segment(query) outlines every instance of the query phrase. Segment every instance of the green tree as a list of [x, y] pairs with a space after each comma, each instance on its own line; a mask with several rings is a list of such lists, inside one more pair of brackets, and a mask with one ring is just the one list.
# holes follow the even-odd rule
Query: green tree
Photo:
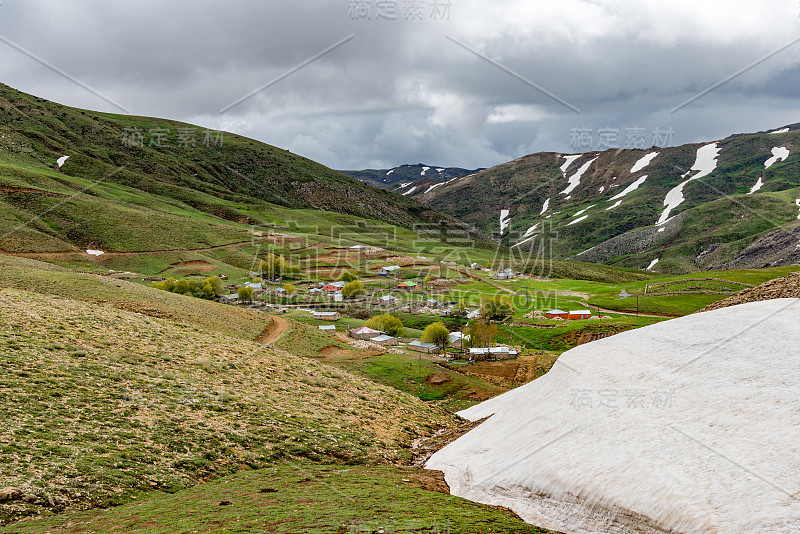
[[355, 280], [348, 283], [342, 288], [341, 293], [344, 298], [348, 298], [358, 296], [364, 293], [364, 289], [362, 284], [359, 280]]
[[176, 280], [173, 290], [174, 293], [182, 294], [186, 295], [186, 294], [190, 295], [192, 294], [190, 285], [188, 281], [184, 279]]
[[341, 275], [340, 280], [346, 282], [352, 282], [358, 279], [357, 274], [352, 271], [346, 271]]
[[488, 321], [489, 319], [498, 318], [502, 318], [512, 316], [514, 312], [510, 297], [509, 295], [501, 295], [483, 296], [481, 307], [479, 312], [482, 318]]
[[224, 288], [222, 280], [216, 276], [207, 278], [204, 282], [204, 287], [206, 283], [210, 286], [213, 292], [213, 298], [219, 298], [223, 293]]
[[387, 313], [386, 313], [373, 317], [366, 321], [365, 326], [377, 330], [382, 331], [394, 337], [401, 337], [404, 333], [403, 325], [400, 319]]
[[297, 291], [297, 287], [291, 283], [287, 283], [283, 285], [284, 292], [285, 291], [288, 297], [292, 295]]
[[253, 298], [254, 292], [253, 288], [245, 286], [240, 286], [237, 293], [240, 300], [247, 302], [252, 302]]
[[441, 322], [435, 322], [428, 325], [425, 329], [421, 338], [422, 342], [432, 343], [438, 346], [444, 352], [449, 342], [449, 338], [450, 332], [446, 326]]
[[497, 325], [493, 324], [487, 324], [482, 322], [472, 321], [467, 326], [465, 334], [470, 337], [469, 343], [471, 347], [489, 347], [494, 346], [498, 331]]
[[467, 308], [465, 300], [463, 299], [459, 299], [458, 303], [454, 306], [453, 311], [453, 317], [462, 317], [466, 316]]

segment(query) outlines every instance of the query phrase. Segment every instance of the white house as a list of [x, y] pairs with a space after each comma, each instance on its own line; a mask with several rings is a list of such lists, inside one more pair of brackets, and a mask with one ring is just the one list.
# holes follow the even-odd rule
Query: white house
[[384, 346], [392, 346], [398, 344], [398, 340], [394, 337], [385, 334], [383, 335], [377, 336], [370, 339], [370, 341], [378, 344]]
[[341, 315], [337, 312], [317, 312], [315, 311], [313, 315], [315, 319], [335, 321], [340, 319]]
[[506, 346], [499, 346], [495, 347], [471, 348], [469, 353], [470, 357], [480, 359], [490, 357], [498, 359], [504, 359], [516, 357], [518, 355], [517, 351]]
[[334, 325], [321, 325], [317, 327], [323, 331], [330, 333], [335, 333], [336, 331], [336, 326]]
[[385, 276], [396, 275], [401, 270], [401, 266], [394, 265], [390, 266], [381, 267], [378, 274], [381, 276]]
[[434, 344], [430, 343], [424, 343], [418, 340], [408, 343], [407, 348], [414, 351], [426, 353], [434, 353], [438, 352], [438, 346]]

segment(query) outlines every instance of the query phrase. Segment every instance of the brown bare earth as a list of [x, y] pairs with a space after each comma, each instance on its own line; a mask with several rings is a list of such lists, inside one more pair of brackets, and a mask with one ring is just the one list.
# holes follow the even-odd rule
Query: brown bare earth
[[319, 350], [320, 354], [327, 359], [366, 359], [383, 353], [383, 351], [375, 350], [350, 350], [331, 345], [332, 346], [325, 347]]
[[779, 298], [800, 298], [800, 272], [796, 272], [784, 277], [771, 280], [753, 288], [746, 289], [732, 296], [712, 304], [699, 311], [701, 312], [708, 311], [740, 304]]
[[515, 359], [472, 363], [467, 366], [452, 366], [451, 369], [466, 375], [484, 379], [505, 387], [511, 387], [529, 382], [543, 375], [552, 367], [557, 357], [543, 352], [523, 355]]
[[271, 316], [272, 321], [270, 325], [258, 336], [257, 341], [266, 345], [272, 345], [290, 328], [287, 320], [277, 316]]

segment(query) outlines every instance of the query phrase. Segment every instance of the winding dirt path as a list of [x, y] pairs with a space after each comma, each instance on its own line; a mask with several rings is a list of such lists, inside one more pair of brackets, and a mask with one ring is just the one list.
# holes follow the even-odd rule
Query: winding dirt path
[[289, 324], [287, 320], [281, 317], [275, 316], [269, 316], [272, 318], [272, 322], [256, 339], [257, 342], [268, 345], [272, 345], [279, 340], [282, 335], [289, 329]]

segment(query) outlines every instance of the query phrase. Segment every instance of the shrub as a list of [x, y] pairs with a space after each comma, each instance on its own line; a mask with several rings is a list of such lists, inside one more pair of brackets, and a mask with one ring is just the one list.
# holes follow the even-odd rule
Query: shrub
[[374, 317], [365, 322], [366, 327], [385, 332], [394, 337], [399, 337], [403, 335], [404, 331], [402, 322], [398, 318], [386, 313]]
[[342, 297], [347, 298], [358, 296], [364, 293], [364, 289], [362, 284], [359, 280], [355, 280], [346, 284], [342, 289]]
[[421, 339], [423, 342], [432, 343], [440, 347], [444, 351], [449, 343], [449, 338], [450, 332], [442, 322], [436, 322], [427, 326], [424, 331]]

